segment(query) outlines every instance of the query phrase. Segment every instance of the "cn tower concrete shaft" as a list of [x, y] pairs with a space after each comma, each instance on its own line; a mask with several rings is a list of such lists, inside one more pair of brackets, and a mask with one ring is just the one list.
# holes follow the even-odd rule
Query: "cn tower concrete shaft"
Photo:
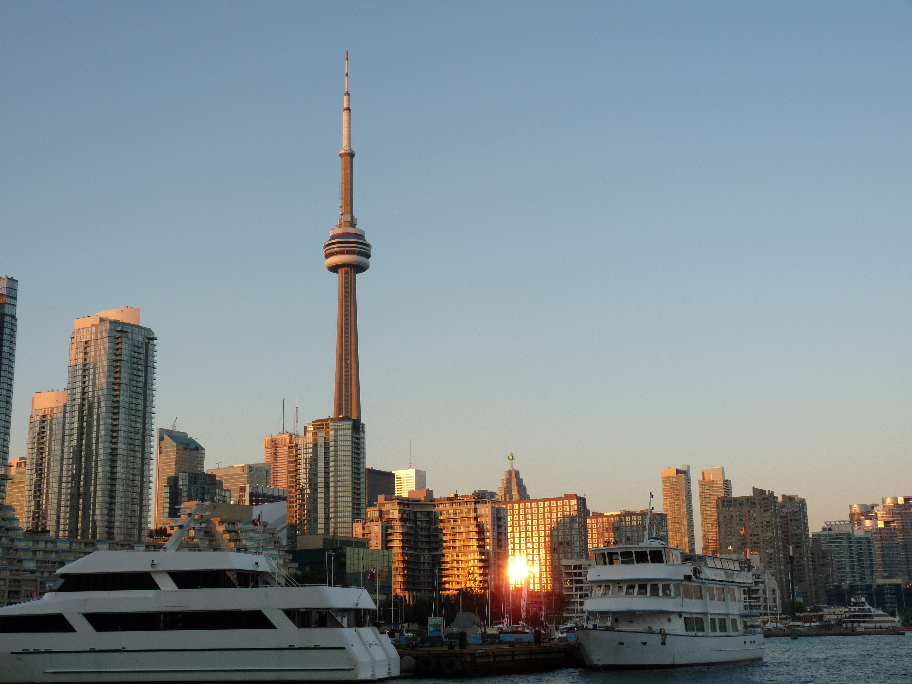
[[348, 91], [348, 53], [346, 53], [345, 76], [345, 90], [343, 104], [343, 144], [339, 154], [341, 159], [341, 196], [339, 220], [330, 233], [329, 239], [324, 245], [325, 267], [338, 275], [339, 282], [334, 413], [333, 417], [340, 418], [344, 417], [360, 420], [360, 392], [357, 323], [356, 275], [368, 269], [372, 246], [365, 239], [364, 231], [358, 228], [353, 212], [353, 161], [355, 153], [351, 146], [351, 122], [350, 95]]

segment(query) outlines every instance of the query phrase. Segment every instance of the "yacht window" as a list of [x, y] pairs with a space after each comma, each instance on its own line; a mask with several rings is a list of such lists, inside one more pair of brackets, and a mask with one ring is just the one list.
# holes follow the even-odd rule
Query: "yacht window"
[[648, 595], [647, 590], [648, 592], [647, 587], [648, 585], [644, 583], [637, 585], [637, 595], [640, 596], [644, 596]]
[[659, 584], [649, 584], [649, 595], [652, 596], [659, 596], [660, 594]]
[[673, 586], [674, 596], [676, 597], [680, 597], [681, 595], [681, 584], [676, 582]]
[[619, 553], [615, 551], [607, 552], [607, 564], [612, 565], [616, 565], [620, 564], [620, 558]]
[[605, 556], [607, 555], [603, 553], [596, 553], [595, 556], [596, 565], [605, 565], [606, 563]]
[[716, 632], [717, 630], [716, 618], [709, 618], [710, 630], [712, 632]]
[[695, 599], [702, 599], [703, 597], [702, 585], [696, 584], [692, 585], [693, 597]]
[[276, 628], [261, 610], [225, 610], [223, 611], [182, 611], [125, 613], [83, 613], [84, 616], [97, 632], [137, 631], [209, 630], [268, 629]]
[[258, 586], [267, 586], [271, 584], [268, 575], [258, 572], [226, 570], [203, 570], [199, 571], [172, 571], [168, 573], [178, 589], [221, 588], [254, 588]]
[[647, 550], [638, 550], [634, 552], [635, 560], [636, 564], [642, 564], [649, 563], [649, 555]]
[[718, 632], [728, 632], [727, 625], [727, 618], [719, 617], [717, 623], [718, 621]]
[[635, 594], [636, 589], [636, 585], [634, 584], [628, 584], [626, 587], [625, 595], [626, 595], [630, 596]]
[[667, 583], [661, 585], [662, 596], [667, 597], [672, 597], [672, 585]]
[[618, 595], [623, 595], [624, 593], [624, 585], [620, 584], [616, 585], [615, 593]]
[[713, 586], [709, 586], [709, 600], [724, 600], [724, 591], [721, 587]]
[[656, 563], [660, 564], [664, 563], [664, 555], [662, 549], [653, 549], [649, 551], [649, 558], [651, 563]]
[[690, 632], [696, 631], [695, 627], [694, 618], [687, 615], [684, 619], [685, 627], [685, 631]]
[[737, 601], [736, 592], [735, 588], [729, 586], [728, 591], [728, 601], [733, 602]]
[[738, 626], [738, 622], [737, 618], [731, 618], [731, 630], [732, 632], [736, 632], [739, 630]]
[[153, 578], [150, 572], [122, 572], [118, 573], [73, 573], [61, 575], [62, 582], [54, 590], [60, 592], [111, 591], [132, 590], [158, 590], [159, 586]]
[[621, 551], [620, 554], [621, 560], [621, 564], [634, 564], [634, 555], [632, 551]]
[[703, 617], [694, 617], [695, 627], [695, 631], [700, 632], [705, 632], [705, 625]]
[[693, 585], [686, 583], [684, 585], [683, 598], [688, 599], [693, 599]]
[[72, 632], [76, 631], [65, 617], [61, 614], [34, 614], [32, 615], [10, 615], [0, 617], [0, 633], [29, 633]]

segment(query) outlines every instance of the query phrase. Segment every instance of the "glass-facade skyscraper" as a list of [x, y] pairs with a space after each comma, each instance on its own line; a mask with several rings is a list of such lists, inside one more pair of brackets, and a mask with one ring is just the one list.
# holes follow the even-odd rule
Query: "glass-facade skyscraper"
[[9, 441], [10, 433], [14, 368], [17, 326], [16, 310], [18, 282], [14, 277], [0, 277], [0, 506], [5, 500], [7, 469], [9, 458]]
[[668, 468], [661, 471], [662, 480], [663, 508], [668, 517], [668, 544], [673, 547], [679, 548], [688, 553], [696, 552], [691, 480], [689, 465], [684, 465], [679, 468]]
[[60, 476], [52, 486], [49, 520], [52, 535], [60, 538], [135, 541], [143, 539], [150, 522], [150, 494], [153, 471], [153, 407], [156, 339], [152, 330], [140, 325], [140, 310], [135, 307], [105, 311], [89, 317], [76, 319], [70, 345], [65, 436], [61, 462], [51, 469]]
[[23, 527], [28, 531], [44, 532], [49, 530], [48, 512], [51, 508], [51, 495], [54, 483], [58, 485], [61, 474], [59, 467], [61, 463], [64, 444], [67, 391], [52, 391], [33, 394], [29, 425], [27, 459], [28, 485], [25, 513], [21, 520]]

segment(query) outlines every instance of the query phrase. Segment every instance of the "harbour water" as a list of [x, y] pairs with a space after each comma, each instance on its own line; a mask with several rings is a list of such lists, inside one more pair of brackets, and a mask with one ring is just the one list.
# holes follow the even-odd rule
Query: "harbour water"
[[[564, 669], [553, 672], [455, 680], [475, 684], [779, 684], [912, 684], [912, 632], [903, 636], [869, 636], [783, 638], [767, 639], [766, 656], [762, 662], [741, 664], [705, 666], [660, 670], [610, 671], [595, 672], [582, 669]], [[439, 684], [443, 680], [415, 678], [409, 684]]]

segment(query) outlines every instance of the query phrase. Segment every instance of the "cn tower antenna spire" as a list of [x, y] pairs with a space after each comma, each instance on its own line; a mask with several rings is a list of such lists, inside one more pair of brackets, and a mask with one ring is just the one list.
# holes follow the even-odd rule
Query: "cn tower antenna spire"
[[358, 348], [356, 291], [355, 277], [369, 268], [371, 245], [366, 241], [364, 231], [358, 228], [353, 212], [353, 161], [355, 153], [351, 146], [351, 115], [349, 85], [349, 58], [346, 50], [345, 67], [345, 90], [343, 98], [342, 125], [342, 148], [339, 153], [341, 161], [341, 198], [339, 219], [324, 247], [325, 267], [338, 275], [339, 284], [336, 359], [335, 395], [333, 417], [360, 420], [360, 390]]

